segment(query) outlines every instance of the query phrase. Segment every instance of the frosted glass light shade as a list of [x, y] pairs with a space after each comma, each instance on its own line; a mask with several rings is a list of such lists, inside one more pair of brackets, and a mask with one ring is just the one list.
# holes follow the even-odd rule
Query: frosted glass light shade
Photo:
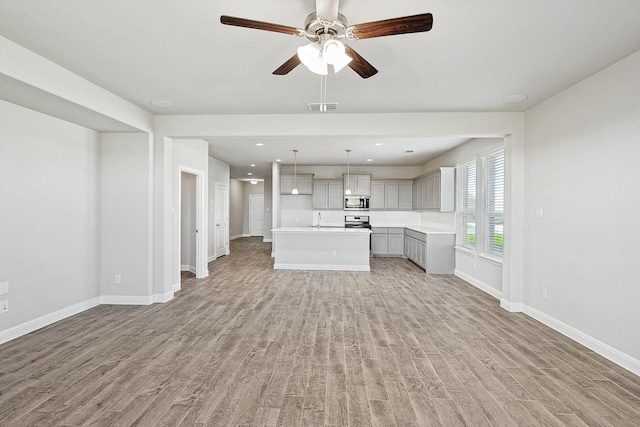
[[323, 60], [322, 53], [321, 49], [317, 43], [309, 43], [308, 45], [302, 46], [297, 49], [297, 53], [300, 60], [309, 70], [317, 74], [324, 75], [328, 75], [327, 63]]
[[295, 186], [292, 190], [291, 194], [294, 195], [298, 195], [299, 193], [297, 186], [296, 188]]
[[326, 63], [333, 65], [334, 69], [334, 72], [338, 72], [347, 65], [351, 62], [352, 58], [346, 55], [345, 51], [345, 47], [343, 43], [337, 40], [329, 40], [324, 43], [322, 52], [322, 56]]
[[297, 49], [297, 53], [300, 60], [309, 70], [317, 74], [324, 75], [328, 75], [328, 65], [332, 65], [336, 73], [349, 64], [353, 60], [345, 52], [345, 47], [343, 43], [338, 40], [330, 39], [323, 43], [322, 47], [316, 42], [310, 43]]

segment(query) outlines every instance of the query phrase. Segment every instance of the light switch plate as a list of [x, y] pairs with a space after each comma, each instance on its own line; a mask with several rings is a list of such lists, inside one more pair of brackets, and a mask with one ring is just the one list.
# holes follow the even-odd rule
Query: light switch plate
[[0, 282], [0, 295], [6, 294], [9, 293], [9, 282], [7, 281], [3, 282]]

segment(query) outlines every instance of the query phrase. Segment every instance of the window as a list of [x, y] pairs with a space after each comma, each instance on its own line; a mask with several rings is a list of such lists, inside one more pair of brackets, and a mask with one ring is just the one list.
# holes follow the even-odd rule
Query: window
[[504, 151], [501, 150], [486, 156], [482, 157], [482, 249], [482, 253], [492, 256], [501, 258], [503, 256], [504, 240], [503, 234], [504, 214]]
[[[456, 195], [457, 199], [456, 214], [457, 227], [456, 242], [458, 247], [470, 249], [480, 255], [496, 259], [501, 259], [504, 252], [504, 203], [505, 199], [504, 182], [504, 150], [500, 150], [456, 167]], [[477, 168], [481, 178], [477, 180]]]
[[476, 249], [476, 160], [460, 165], [456, 168], [457, 186], [457, 210], [457, 245], [465, 248]]

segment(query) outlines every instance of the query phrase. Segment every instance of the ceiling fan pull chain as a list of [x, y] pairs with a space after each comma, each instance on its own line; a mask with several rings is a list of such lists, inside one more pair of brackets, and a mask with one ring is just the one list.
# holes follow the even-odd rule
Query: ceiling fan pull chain
[[321, 82], [320, 87], [320, 111], [322, 112], [326, 112], [327, 110], [326, 93], [326, 76], [321, 74], [320, 79]]

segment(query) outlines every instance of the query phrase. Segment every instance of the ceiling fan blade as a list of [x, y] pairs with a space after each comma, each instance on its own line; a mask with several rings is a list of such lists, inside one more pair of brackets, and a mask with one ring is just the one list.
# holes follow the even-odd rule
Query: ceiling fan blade
[[272, 74], [277, 75], [285, 75], [287, 74], [300, 64], [301, 62], [297, 54], [294, 54], [292, 57], [285, 62], [272, 73]]
[[221, 23], [227, 25], [249, 28], [268, 31], [294, 35], [298, 35], [305, 32], [294, 27], [247, 19], [223, 15], [219, 18]]
[[339, 4], [339, 0], [316, 0], [316, 16], [321, 19], [327, 21], [334, 21], [337, 19]]
[[394, 35], [429, 31], [432, 27], [433, 23], [433, 17], [431, 13], [426, 13], [422, 14], [390, 19], [358, 24], [352, 27], [353, 39], [363, 39], [386, 36]]
[[345, 53], [353, 60], [347, 65], [357, 73], [364, 79], [368, 78], [376, 74], [379, 71], [374, 67], [361, 56], [354, 50], [350, 46], [345, 46]]

